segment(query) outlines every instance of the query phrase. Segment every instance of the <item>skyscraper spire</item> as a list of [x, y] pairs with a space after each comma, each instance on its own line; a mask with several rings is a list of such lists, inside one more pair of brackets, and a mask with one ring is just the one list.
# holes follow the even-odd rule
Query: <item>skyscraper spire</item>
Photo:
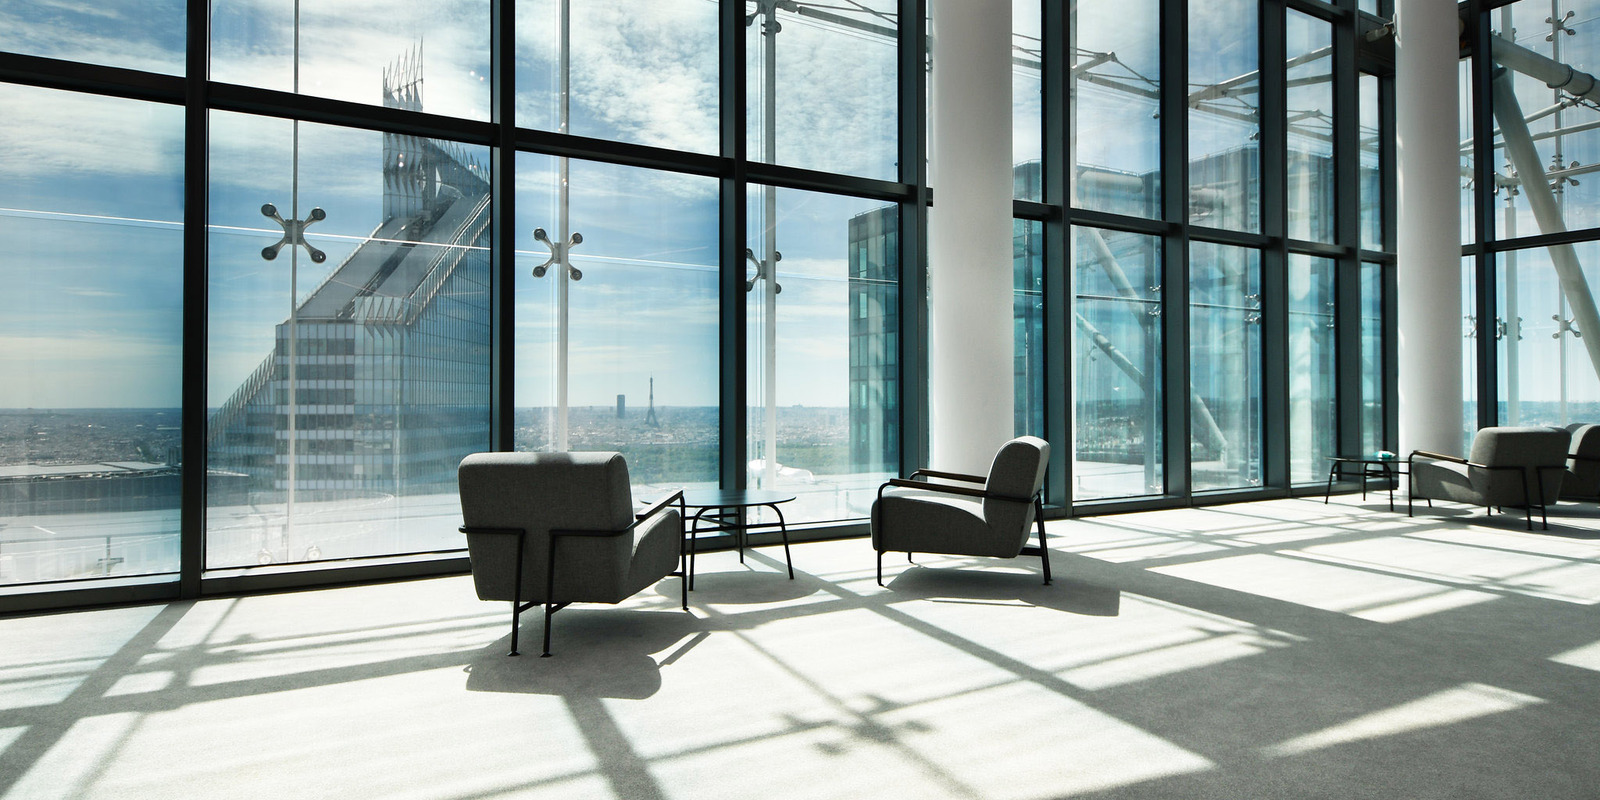
[[653, 398], [653, 386], [654, 380], [652, 375], [650, 379], [649, 405], [645, 425], [659, 427], [659, 421], [654, 407]]

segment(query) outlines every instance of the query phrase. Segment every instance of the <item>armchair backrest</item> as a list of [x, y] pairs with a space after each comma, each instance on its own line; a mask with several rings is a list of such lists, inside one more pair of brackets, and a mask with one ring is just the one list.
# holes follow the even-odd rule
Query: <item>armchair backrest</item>
[[1576, 484], [1563, 490], [1587, 497], [1600, 495], [1600, 425], [1579, 423], [1569, 426], [1571, 437], [1567, 465], [1569, 472], [1567, 480]]
[[1025, 436], [1009, 440], [1000, 447], [991, 464], [985, 486], [986, 491], [1023, 501], [1019, 502], [991, 499], [984, 500], [984, 516], [992, 530], [1009, 534], [1013, 530], [1019, 531], [1025, 541], [1034, 515], [1033, 496], [1041, 490], [1049, 459], [1050, 445], [1039, 437]]
[[[522, 598], [543, 599], [549, 533], [551, 529], [604, 531], [625, 529], [634, 519], [628, 470], [621, 454], [613, 452], [501, 452], [469, 454], [459, 465], [458, 477], [463, 519], [467, 528], [525, 529]], [[468, 545], [475, 584], [481, 599], [510, 600], [514, 589], [516, 536], [468, 533]], [[632, 539], [627, 536], [563, 543], [560, 557], [564, 566], [571, 557], [585, 562], [563, 573], [580, 574], [594, 582], [622, 587], [632, 549]]]
[[1532, 498], [1524, 498], [1522, 475], [1518, 471], [1498, 469], [1494, 470], [1472, 468], [1470, 477], [1474, 488], [1489, 498], [1486, 504], [1520, 504], [1529, 500], [1538, 501], [1540, 489], [1534, 482], [1540, 481], [1544, 501], [1554, 503], [1559, 496], [1571, 435], [1564, 429], [1543, 427], [1502, 427], [1485, 427], [1475, 434], [1468, 461], [1492, 467], [1516, 466], [1530, 468], [1527, 484], [1536, 495]]

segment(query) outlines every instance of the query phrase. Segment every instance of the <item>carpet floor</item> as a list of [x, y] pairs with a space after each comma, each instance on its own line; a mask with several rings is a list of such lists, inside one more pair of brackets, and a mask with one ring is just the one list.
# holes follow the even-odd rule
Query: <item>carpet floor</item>
[[538, 659], [539, 614], [523, 621], [524, 656], [510, 659], [507, 606], [476, 601], [468, 577], [0, 619], [0, 798], [755, 798], [1597, 798], [1600, 782], [1600, 508], [1562, 503], [1546, 531], [1526, 532], [1520, 517], [1444, 506], [1408, 519], [1376, 498], [1293, 499], [1051, 522], [1054, 586], [1040, 585], [1037, 561], [887, 555], [885, 588], [875, 585], [871, 547], [860, 538], [795, 546], [796, 579], [784, 578], [781, 548], [702, 555], [689, 613], [678, 610], [679, 579], [669, 578], [618, 607], [574, 606], [555, 616], [554, 658]]

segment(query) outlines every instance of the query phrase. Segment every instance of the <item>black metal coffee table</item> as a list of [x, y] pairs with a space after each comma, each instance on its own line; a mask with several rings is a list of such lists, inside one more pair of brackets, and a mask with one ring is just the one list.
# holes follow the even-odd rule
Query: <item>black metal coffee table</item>
[[1330, 457], [1330, 467], [1324, 501], [1327, 504], [1336, 476], [1344, 476], [1347, 472], [1355, 474], [1362, 486], [1362, 500], [1366, 499], [1368, 489], [1367, 485], [1369, 478], [1383, 478], [1388, 483], [1389, 503], [1389, 511], [1394, 511], [1394, 492], [1403, 473], [1400, 468], [1403, 463], [1398, 458], [1379, 458], [1374, 456], [1360, 457], [1336, 457]]
[[[782, 536], [789, 576], [792, 581], [794, 575], [785, 520], [779, 505], [797, 499], [795, 494], [765, 490], [714, 490], [685, 490], [683, 494], [685, 511], [689, 518], [685, 520], [685, 538], [688, 549], [687, 577], [689, 588], [693, 590], [696, 549], [696, 541], [702, 533], [734, 532], [741, 563], [743, 563], [746, 533], [753, 529], [777, 527]], [[747, 509], [762, 506], [770, 508], [777, 514], [778, 522], [746, 523], [743, 514]]]

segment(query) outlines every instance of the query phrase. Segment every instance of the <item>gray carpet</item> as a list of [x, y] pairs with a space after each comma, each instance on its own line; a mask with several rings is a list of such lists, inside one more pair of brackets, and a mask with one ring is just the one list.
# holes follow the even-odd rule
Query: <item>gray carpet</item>
[[322, 591], [0, 620], [0, 798], [491, 798], [495, 797], [652, 798], [1591, 798], [1600, 796], [1600, 509], [1562, 504], [1549, 532], [1526, 533], [1519, 518], [1445, 507], [1409, 520], [1372, 499], [1290, 500], [1052, 522], [1055, 586], [1039, 586], [1037, 561], [886, 556], [887, 588], [876, 587], [869, 544], [851, 539], [795, 547], [796, 581], [781, 576], [781, 549], [763, 548], [741, 566], [732, 551], [703, 556], [689, 614], [677, 609], [678, 580], [670, 578], [620, 607], [572, 607], [556, 616], [555, 658], [538, 659], [539, 615], [524, 621], [525, 656], [509, 659], [506, 607], [476, 601], [466, 577]]

